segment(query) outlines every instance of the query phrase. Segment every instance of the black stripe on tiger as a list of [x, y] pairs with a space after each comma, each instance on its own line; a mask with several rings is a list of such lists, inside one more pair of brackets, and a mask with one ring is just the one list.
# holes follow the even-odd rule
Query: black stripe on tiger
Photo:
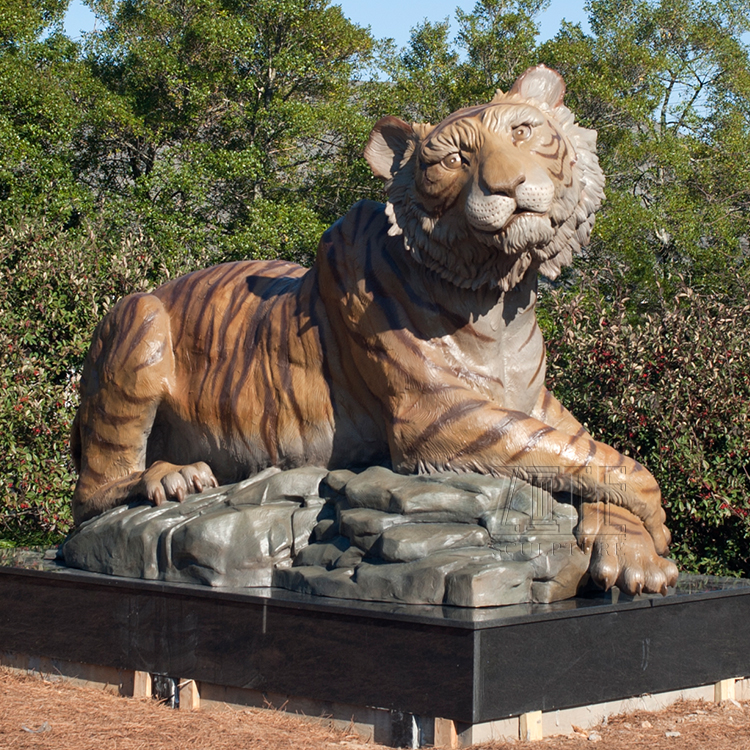
[[279, 458], [278, 431], [278, 423], [279, 411], [273, 385], [273, 373], [271, 369], [271, 363], [274, 359], [269, 357], [269, 353], [273, 351], [270, 332], [267, 328], [272, 325], [270, 313], [265, 322], [265, 335], [260, 343], [259, 350], [259, 365], [262, 369], [262, 384], [263, 392], [262, 396], [263, 410], [260, 421], [260, 437], [272, 463], [276, 464]]
[[[222, 315], [218, 328], [218, 336], [216, 342], [217, 351], [226, 351], [228, 346], [227, 339], [227, 333], [230, 327], [236, 320], [238, 316], [242, 315], [245, 311], [245, 307], [249, 297], [252, 293], [251, 284], [253, 277], [250, 275], [245, 275], [244, 279], [244, 283], [238, 283], [233, 286], [229, 301]], [[243, 269], [243, 275], [247, 273], [247, 269]]]
[[524, 413], [514, 411], [502, 412], [494, 408], [493, 411], [503, 415], [499, 421], [483, 431], [478, 437], [458, 450], [449, 460], [452, 460], [466, 456], [473, 457], [475, 454], [480, 453], [494, 446], [501, 441], [520, 423], [529, 419]]
[[303, 423], [304, 419], [299, 403], [294, 392], [294, 388], [291, 373], [290, 358], [289, 336], [290, 332], [288, 311], [286, 304], [280, 305], [280, 319], [279, 324], [280, 336], [277, 362], [282, 389], [290, 404], [297, 422], [298, 433], [302, 434]]
[[538, 150], [534, 150], [535, 154], [542, 158], [560, 162], [559, 171], [554, 171], [550, 168], [550, 174], [561, 182], [567, 188], [572, 185], [572, 171], [569, 177], [568, 181], [564, 181], [565, 173], [565, 158], [568, 154], [567, 145], [563, 140], [561, 136], [552, 123], [548, 121], [551, 131], [550, 139], [550, 144], [543, 144], [543, 148], [548, 148], [556, 142], [557, 146], [554, 152], [548, 153]]
[[213, 317], [206, 314], [211, 307], [217, 294], [224, 292], [227, 287], [233, 286], [237, 278], [244, 276], [246, 272], [245, 263], [238, 262], [229, 265], [226, 273], [215, 283], [210, 285], [208, 291], [201, 297], [197, 315], [193, 312], [195, 322], [192, 333], [195, 340], [200, 340], [201, 333], [206, 331], [209, 338], [205, 349], [210, 351], [213, 334]]
[[393, 276], [401, 280], [401, 288], [405, 293], [412, 308], [423, 309], [448, 322], [456, 330], [460, 330], [467, 333], [479, 341], [486, 343], [492, 343], [495, 339], [477, 331], [468, 319], [448, 309], [436, 302], [418, 294], [411, 283], [404, 276], [403, 269], [400, 269], [393, 255], [388, 252], [381, 252], [379, 256], [390, 270]]
[[[372, 238], [367, 240], [365, 262], [365, 278], [373, 295], [373, 302], [377, 303], [378, 309], [384, 313], [390, 331], [412, 354], [425, 363], [430, 370], [440, 372], [459, 377], [466, 377], [466, 372], [454, 367], [439, 365], [428, 357], [425, 351], [426, 342], [423, 340], [417, 341], [414, 336], [422, 338], [424, 334], [420, 331], [418, 326], [410, 318], [408, 328], [402, 318], [402, 314], [409, 316], [403, 305], [397, 305], [397, 301], [386, 289], [373, 267], [373, 261]], [[472, 372], [472, 380], [482, 380], [503, 385], [499, 377]], [[398, 287], [403, 288], [403, 284], [399, 278]]]
[[[588, 451], [586, 457], [575, 466], [573, 467], [566, 467], [570, 473], [577, 474], [583, 473], [587, 467], [591, 465], [598, 452], [597, 443], [592, 439], [587, 437], [588, 445]], [[582, 434], [580, 437], [573, 436], [568, 442], [568, 446], [571, 446], [578, 442], [583, 436]]]
[[149, 405], [154, 403], [154, 395], [138, 396], [128, 393], [125, 389], [117, 387], [118, 396], [131, 405]]
[[336, 414], [337, 409], [336, 391], [329, 386], [333, 382], [331, 368], [334, 348], [328, 340], [328, 319], [321, 320], [318, 314], [318, 307], [321, 301], [318, 284], [314, 282], [310, 289], [308, 313], [311, 327], [315, 335], [315, 339], [318, 347], [324, 380], [328, 386], [328, 393], [332, 413]]
[[417, 379], [407, 366], [396, 358], [383, 345], [372, 344], [360, 334], [354, 331], [350, 331], [349, 336], [352, 342], [358, 346], [364, 351], [389, 364], [393, 369], [401, 374], [409, 385], [414, 387], [426, 394], [432, 394], [454, 390], [458, 387], [456, 386], [443, 383], [438, 383]]
[[107, 475], [92, 468], [89, 461], [87, 462], [85, 471], [87, 483], [91, 484], [100, 485], [107, 481], [108, 478]]
[[101, 406], [96, 406], [96, 420], [108, 426], [117, 427], [126, 425], [136, 421], [142, 421], [143, 418], [141, 414], [131, 415], [120, 415], [111, 413], [107, 411]]
[[527, 437], [526, 443], [522, 448], [507, 459], [507, 463], [513, 464], [524, 455], [525, 455], [534, 450], [539, 442], [547, 435], [555, 432], [554, 428], [548, 426], [544, 426], [536, 430]]
[[544, 389], [544, 394], [542, 402], [540, 409], [539, 417], [541, 422], [547, 422], [548, 410], [549, 406], [554, 403], [554, 400], [552, 394], [548, 389]]
[[86, 425], [87, 439], [95, 441], [98, 447], [110, 452], [123, 453], [133, 449], [132, 445], [123, 443], [119, 443], [105, 439], [93, 428]]
[[[247, 388], [252, 393], [252, 384], [249, 380], [253, 366], [262, 366], [269, 357], [274, 359], [267, 349], [267, 334], [273, 318], [272, 312], [276, 303], [283, 298], [281, 294], [286, 280], [298, 284], [298, 279], [285, 279], [279, 276], [273, 277], [259, 277], [267, 282], [261, 293], [257, 295], [256, 304], [251, 316], [245, 323], [242, 339], [235, 342], [230, 360], [226, 365], [220, 389], [221, 393], [226, 394], [226, 399], [231, 406], [228, 410], [229, 414], [222, 414], [222, 421], [228, 426], [234, 427], [238, 435], [243, 433], [242, 426], [237, 420], [237, 416], [241, 411], [238, 407], [238, 401], [244, 397]], [[261, 385], [267, 391], [272, 373], [266, 372]], [[265, 392], [263, 402], [267, 403], [271, 396]]]
[[486, 400], [474, 399], [476, 400], [466, 400], [452, 406], [441, 414], [415, 438], [409, 442], [408, 449], [408, 453], [411, 454], [418, 451], [443, 430], [449, 427], [468, 415], [486, 406]]
[[[539, 330], [538, 322], [534, 319], [534, 324], [528, 336], [518, 349], [519, 353], [531, 342]], [[491, 342], [493, 340], [488, 337]]]
[[[150, 309], [142, 319], [140, 324], [135, 332], [132, 332], [132, 335], [125, 350], [124, 359], [129, 360], [140, 343], [144, 341], [154, 325], [154, 322], [163, 310], [159, 301], [158, 304], [160, 309]], [[139, 298], [137, 302], [142, 303], [143, 298]]]
[[[272, 374], [268, 370], [267, 362], [268, 358], [266, 328], [273, 303], [266, 299], [260, 299], [254, 311], [241, 344], [235, 347], [231, 359], [226, 368], [221, 388], [222, 394], [226, 394], [226, 399], [230, 408], [221, 410], [220, 416], [226, 430], [239, 436], [251, 452], [253, 448], [252, 436], [247, 434], [239, 420], [242, 411], [239, 407], [239, 402], [256, 389], [262, 389], [262, 393], [255, 393], [255, 398], [265, 405], [261, 422], [261, 438], [269, 455], [273, 455], [275, 451], [270, 449], [267, 441], [270, 434], [275, 434], [275, 428], [269, 428], [268, 422], [271, 410], [275, 411], [272, 392], [271, 380]], [[254, 367], [264, 370], [261, 378], [251, 381], [250, 377]]]
[[543, 369], [546, 357], [544, 347], [542, 347], [542, 351], [540, 357], [537, 367], [533, 375], [527, 384], [527, 390], [534, 383], [539, 376]]
[[172, 330], [172, 342], [175, 350], [181, 345], [184, 333], [184, 328], [190, 319], [189, 312], [193, 305], [196, 298], [195, 292], [207, 277], [211, 278], [216, 274], [226, 270], [226, 266], [219, 266], [202, 271], [197, 271], [180, 278], [158, 290], [159, 295], [164, 301], [165, 306], [170, 310], [170, 318], [177, 324], [177, 328]]
[[117, 316], [116, 319], [117, 332], [113, 342], [110, 346], [110, 351], [115, 352], [119, 355], [119, 351], [125, 344], [132, 332], [132, 328], [136, 318], [140, 295], [134, 295], [124, 299], [119, 307], [114, 309], [113, 314]]

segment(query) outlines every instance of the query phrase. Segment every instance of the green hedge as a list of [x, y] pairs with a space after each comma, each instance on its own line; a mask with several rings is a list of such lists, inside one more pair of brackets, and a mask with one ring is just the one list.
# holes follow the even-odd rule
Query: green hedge
[[592, 283], [574, 292], [555, 291], [542, 296], [542, 317], [548, 345], [548, 386], [595, 437], [638, 459], [652, 471], [661, 485], [673, 539], [672, 554], [685, 570], [722, 575], [750, 575], [750, 307], [745, 294], [737, 304], [706, 294], [700, 296], [684, 285], [678, 293], [655, 300], [652, 312], [636, 316], [629, 309], [627, 296], [610, 282], [608, 298]]

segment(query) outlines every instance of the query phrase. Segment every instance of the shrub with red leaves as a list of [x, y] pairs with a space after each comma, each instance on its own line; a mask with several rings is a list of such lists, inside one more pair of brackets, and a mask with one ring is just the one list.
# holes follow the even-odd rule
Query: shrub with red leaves
[[708, 294], [697, 294], [685, 285], [672, 297], [661, 296], [647, 314], [634, 315], [624, 294], [611, 293], [605, 296], [598, 285], [585, 284], [573, 292], [554, 291], [543, 296], [542, 317], [548, 348], [548, 386], [595, 437], [634, 457], [651, 470], [661, 485], [673, 538], [672, 554], [687, 571], [724, 575], [750, 575], [750, 326], [750, 307], [745, 296], [736, 303]]

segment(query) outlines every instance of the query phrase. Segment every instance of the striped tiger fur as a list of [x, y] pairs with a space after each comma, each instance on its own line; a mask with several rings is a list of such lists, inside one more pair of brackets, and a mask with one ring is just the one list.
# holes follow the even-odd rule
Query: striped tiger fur
[[[319, 465], [334, 468], [385, 462], [400, 472], [471, 471], [499, 474], [513, 471], [533, 483], [560, 490], [572, 482], [586, 501], [618, 505], [618, 524], [640, 539], [635, 552], [594, 553], [590, 572], [603, 587], [618, 583], [630, 591], [661, 591], [677, 577], [673, 564], [664, 558], [669, 539], [656, 481], [639, 463], [592, 439], [545, 387], [544, 343], [535, 316], [538, 271], [554, 276], [588, 235], [604, 182], [593, 152], [593, 134], [577, 126], [562, 102], [564, 86], [559, 75], [541, 65], [525, 73], [506, 96], [499, 93], [490, 104], [459, 111], [433, 129], [384, 117], [375, 127], [365, 154], [376, 175], [385, 179], [389, 203], [360, 202], [323, 235], [314, 267], [308, 270], [283, 261], [230, 263], [199, 271], [120, 301], [98, 326], [82, 375], [81, 403], [73, 428], [72, 447], [80, 473], [72, 504], [76, 523], [141, 496], [160, 504], [220, 483], [236, 482], [269, 466]], [[601, 549], [605, 523], [581, 523], [581, 544]]]

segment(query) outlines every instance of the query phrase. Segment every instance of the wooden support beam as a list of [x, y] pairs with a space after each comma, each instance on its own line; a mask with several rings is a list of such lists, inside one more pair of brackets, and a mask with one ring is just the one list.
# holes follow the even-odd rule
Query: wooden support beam
[[714, 686], [714, 698], [715, 702], [719, 703], [723, 701], [735, 700], [736, 692], [736, 680], [732, 678], [716, 682]]
[[456, 724], [453, 720], [440, 718], [434, 718], [434, 747], [449, 748], [453, 750], [458, 747], [458, 736]]
[[194, 680], [184, 680], [179, 682], [179, 706], [180, 710], [200, 710], [200, 693], [198, 683]]
[[135, 670], [134, 672], [133, 683], [133, 698], [152, 698], [152, 678], [149, 672]]
[[542, 711], [534, 711], [526, 713], [520, 715], [519, 720], [519, 736], [522, 741], [535, 741], [543, 739], [542, 718]]

